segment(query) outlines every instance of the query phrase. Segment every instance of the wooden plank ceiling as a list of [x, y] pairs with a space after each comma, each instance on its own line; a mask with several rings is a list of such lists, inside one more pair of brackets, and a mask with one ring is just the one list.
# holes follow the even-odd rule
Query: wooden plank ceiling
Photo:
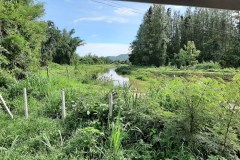
[[137, 2], [154, 3], [165, 4], [174, 5], [191, 6], [199, 7], [214, 8], [222, 9], [235, 10], [240, 10], [240, 0], [119, 0], [122, 1], [128, 1]]

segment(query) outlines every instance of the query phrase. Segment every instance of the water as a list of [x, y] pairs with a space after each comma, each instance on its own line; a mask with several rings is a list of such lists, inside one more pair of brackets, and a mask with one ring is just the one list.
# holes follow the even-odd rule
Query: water
[[113, 69], [109, 69], [109, 71], [99, 76], [98, 79], [102, 81], [113, 81], [113, 85], [116, 86], [122, 86], [126, 84], [129, 84], [129, 78], [121, 76], [122, 75], [117, 74], [114, 68]]

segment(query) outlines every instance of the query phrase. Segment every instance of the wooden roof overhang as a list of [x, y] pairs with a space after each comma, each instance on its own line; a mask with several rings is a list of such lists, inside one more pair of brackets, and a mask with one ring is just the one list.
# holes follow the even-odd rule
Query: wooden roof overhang
[[214, 8], [222, 9], [235, 10], [240, 10], [240, 0], [118, 0], [121, 1], [137, 2], [154, 3], [163, 4], [174, 5], [191, 6], [199, 7]]

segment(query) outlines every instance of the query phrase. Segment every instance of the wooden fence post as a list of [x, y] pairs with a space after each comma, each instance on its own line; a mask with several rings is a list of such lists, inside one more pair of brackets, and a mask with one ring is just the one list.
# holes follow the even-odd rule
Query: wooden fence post
[[28, 109], [28, 104], [27, 95], [27, 91], [25, 87], [23, 90], [24, 94], [23, 92], [24, 100], [24, 104], [25, 118], [28, 119], [29, 118]]
[[63, 94], [61, 94], [62, 100], [62, 119], [64, 120], [66, 117], [66, 113], [65, 100], [65, 92], [63, 89], [61, 93]]
[[68, 79], [70, 79], [68, 67], [66, 66], [67, 75]]
[[13, 119], [13, 116], [10, 110], [7, 106], [6, 103], [3, 98], [1, 94], [0, 93], [0, 98], [2, 102], [4, 107], [12, 119]]
[[110, 119], [113, 115], [113, 96], [112, 91], [109, 95], [109, 117]]
[[47, 76], [49, 79], [49, 67], [47, 66], [46, 70], [47, 68]]

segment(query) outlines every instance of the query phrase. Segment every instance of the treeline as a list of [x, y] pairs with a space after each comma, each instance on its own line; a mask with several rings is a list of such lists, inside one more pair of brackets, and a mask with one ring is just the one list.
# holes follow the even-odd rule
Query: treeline
[[129, 58], [133, 65], [148, 65], [161, 66], [168, 65], [183, 66], [194, 65], [192, 64], [211, 61], [216, 62], [222, 65], [222, 67], [240, 67], [240, 20], [239, 13], [234, 11], [198, 8], [188, 8], [184, 14], [168, 9], [161, 5], [152, 5], [144, 16], [143, 23], [141, 24], [135, 40], [131, 44], [132, 53]]
[[24, 77], [26, 72], [35, 70], [41, 65], [45, 65], [49, 62], [53, 62], [61, 64], [71, 64], [75, 62], [73, 61], [79, 60], [77, 55], [76, 50], [78, 46], [83, 45], [83, 41], [78, 37], [73, 37], [74, 31], [73, 29], [69, 31], [65, 30], [61, 31], [55, 26], [53, 22], [49, 21], [47, 22], [39, 20], [44, 14], [44, 3], [38, 3], [34, 0], [0, 0], [0, 69], [9, 71], [10, 72], [17, 77], [20, 78]]
[[62, 31], [58, 29], [52, 21], [48, 21], [48, 28], [46, 32], [46, 40], [42, 43], [41, 54], [41, 63], [46, 66], [47, 62], [52, 62], [60, 64], [73, 64], [75, 60], [76, 61], [79, 60], [79, 56], [76, 53], [77, 47], [83, 45], [83, 40], [82, 40], [78, 37], [72, 37], [75, 32], [75, 30], [73, 29], [69, 31], [65, 29]]
[[111, 60], [105, 57], [99, 57], [95, 55], [89, 54], [83, 57], [80, 57], [79, 62], [82, 64], [111, 64], [112, 62]]
[[94, 55], [90, 53], [90, 54], [83, 56], [85, 57], [80, 57], [78, 61], [79, 62], [82, 64], [129, 64], [129, 61], [127, 60], [111, 60], [110, 58], [106, 57], [101, 57]]

